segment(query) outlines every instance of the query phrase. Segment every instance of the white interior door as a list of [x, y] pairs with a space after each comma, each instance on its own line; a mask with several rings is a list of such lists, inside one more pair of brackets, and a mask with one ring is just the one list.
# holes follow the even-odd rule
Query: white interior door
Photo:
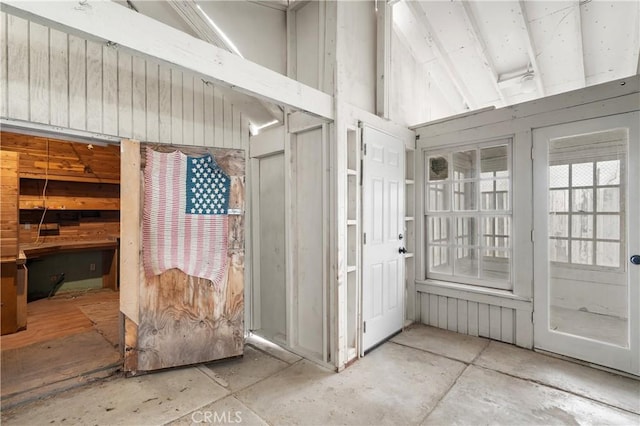
[[363, 352], [402, 329], [404, 314], [404, 255], [400, 252], [404, 245], [404, 152], [404, 145], [402, 141], [392, 136], [365, 126], [363, 132], [365, 150], [363, 164], [363, 279], [362, 284]]
[[534, 337], [535, 347], [631, 373], [640, 376], [640, 256], [640, 230], [640, 142], [638, 130], [640, 115], [636, 112], [543, 128], [534, 130], [534, 268], [534, 308], [535, 312]]

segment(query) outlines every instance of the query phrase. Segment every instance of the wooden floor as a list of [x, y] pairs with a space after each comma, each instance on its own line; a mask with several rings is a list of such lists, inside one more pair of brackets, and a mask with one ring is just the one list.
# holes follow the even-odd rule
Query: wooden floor
[[119, 368], [121, 363], [119, 329], [119, 293], [108, 289], [89, 292], [59, 295], [51, 299], [42, 299], [28, 304], [27, 330], [0, 337], [0, 344], [2, 363], [1, 368], [2, 378], [1, 387], [2, 407], [14, 403], [21, 398], [29, 399], [83, 382], [99, 374], [110, 374]]

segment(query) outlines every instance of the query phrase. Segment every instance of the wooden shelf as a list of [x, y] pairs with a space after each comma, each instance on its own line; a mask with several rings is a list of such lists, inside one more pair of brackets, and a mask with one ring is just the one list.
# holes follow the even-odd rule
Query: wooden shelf
[[21, 195], [19, 199], [19, 206], [20, 210], [28, 210], [33, 209], [42, 211], [45, 207], [49, 210], [120, 210], [120, 198], [115, 198], [111, 199], [91, 197], [80, 197], [46, 196], [46, 202], [40, 196]]

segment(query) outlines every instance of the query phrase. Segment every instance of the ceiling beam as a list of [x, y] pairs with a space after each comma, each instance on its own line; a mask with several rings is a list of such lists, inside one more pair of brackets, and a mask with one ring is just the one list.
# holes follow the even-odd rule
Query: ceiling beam
[[200, 76], [215, 83], [258, 98], [304, 111], [330, 119], [334, 118], [333, 97], [238, 56], [155, 20], [112, 2], [100, 1], [83, 1], [27, 2], [19, 0], [2, 0], [0, 7], [4, 12], [90, 40], [114, 43], [138, 56], [162, 63]]
[[[193, 31], [200, 38], [218, 47], [226, 50], [232, 53], [239, 53], [225, 40], [225, 36], [218, 31], [209, 21], [209, 17], [206, 14], [197, 4], [194, 0], [167, 0], [167, 2]], [[274, 119], [281, 123], [284, 123], [284, 112], [280, 107], [264, 100], [258, 100], [261, 104], [269, 113]]]
[[503, 104], [503, 106], [508, 104], [507, 100], [498, 83], [499, 79], [494, 62], [493, 61], [488, 52], [487, 46], [485, 41], [481, 34], [480, 30], [468, 0], [464, 0], [460, 2], [462, 6], [464, 18], [466, 22], [466, 27], [476, 42], [476, 49], [480, 57], [498, 95]]
[[523, 34], [525, 38], [526, 46], [530, 64], [533, 70], [539, 97], [545, 96], [545, 92], [540, 69], [537, 62], [536, 51], [535, 45], [532, 36], [528, 16], [526, 10], [525, 0], [519, 0], [518, 4], [522, 21]]
[[444, 49], [419, 2], [417, 1], [407, 1], [406, 4], [416, 20], [419, 28], [425, 40], [432, 50], [434, 54], [443, 67], [469, 109], [477, 109], [477, 103], [472, 95], [457, 72], [449, 56]]

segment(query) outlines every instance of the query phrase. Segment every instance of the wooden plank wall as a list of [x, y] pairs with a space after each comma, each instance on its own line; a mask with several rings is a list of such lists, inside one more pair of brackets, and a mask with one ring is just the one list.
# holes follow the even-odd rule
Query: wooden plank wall
[[420, 304], [420, 323], [464, 334], [483, 337], [530, 348], [532, 343], [531, 312], [492, 304], [423, 292], [419, 292]]
[[18, 153], [0, 150], [0, 189], [2, 196], [0, 203], [0, 216], [2, 219], [0, 222], [0, 256], [3, 260], [7, 260], [15, 262], [18, 252], [18, 191], [19, 187], [18, 168]]
[[86, 40], [0, 12], [0, 117], [21, 120], [145, 141], [186, 145], [248, 149], [248, 119], [224, 97], [220, 89], [193, 76], [140, 58], [104, 44]]

